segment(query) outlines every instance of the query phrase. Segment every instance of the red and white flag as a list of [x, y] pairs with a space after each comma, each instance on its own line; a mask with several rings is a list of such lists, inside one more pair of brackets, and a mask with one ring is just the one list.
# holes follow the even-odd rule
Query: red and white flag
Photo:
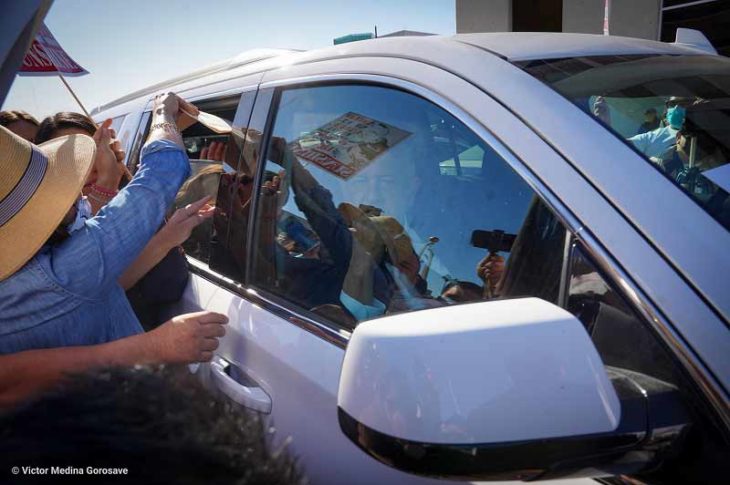
[[60, 45], [45, 24], [42, 24], [26, 54], [17, 75], [32, 76], [46, 76], [51, 75], [55, 76], [61, 74], [67, 76], [77, 76], [89, 73], [71, 58]]

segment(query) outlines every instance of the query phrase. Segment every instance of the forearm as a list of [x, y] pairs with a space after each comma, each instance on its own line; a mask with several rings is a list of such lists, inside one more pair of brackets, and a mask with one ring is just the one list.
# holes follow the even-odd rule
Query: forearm
[[85, 254], [100, 254], [102, 281], [98, 282], [100, 288], [119, 280], [122, 274], [130, 267], [143, 251], [155, 234], [163, 220], [166, 210], [172, 202], [180, 186], [189, 173], [189, 164], [183, 152], [166, 142], [148, 146], [143, 154], [143, 164], [134, 178], [116, 197], [103, 207], [95, 217], [87, 221], [85, 232], [76, 238], [86, 236], [91, 247]]
[[101, 367], [122, 366], [156, 363], [155, 357], [145, 333], [98, 345], [32, 350], [0, 356], [0, 408], [14, 404], [54, 385], [66, 375]]
[[160, 237], [158, 232], [145, 247], [137, 258], [124, 272], [121, 276], [118, 281], [120, 285], [126, 291], [136, 284], [136, 283], [165, 257], [172, 247], [168, 244]]
[[334, 205], [330, 192], [320, 185], [314, 185], [306, 191], [299, 191], [295, 196], [295, 202], [297, 206], [305, 215], [311, 227], [318, 236], [323, 244], [328, 250], [335, 263], [339, 266], [345, 267], [349, 264], [352, 252], [352, 235], [345, 220]]
[[163, 105], [155, 108], [152, 115], [151, 128], [146, 143], [150, 143], [157, 140], [167, 140], [177, 144], [184, 149], [183, 141], [180, 133], [177, 127], [175, 113], [173, 113]]

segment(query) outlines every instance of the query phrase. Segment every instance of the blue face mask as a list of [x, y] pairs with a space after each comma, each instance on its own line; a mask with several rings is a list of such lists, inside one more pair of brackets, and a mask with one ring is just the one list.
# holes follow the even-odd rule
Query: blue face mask
[[672, 128], [676, 129], [680, 129], [684, 123], [686, 111], [684, 107], [678, 105], [668, 108], [666, 116], [667, 121]]
[[82, 228], [86, 220], [92, 218], [92, 209], [87, 197], [83, 196], [77, 201], [76, 206], [76, 214], [75, 218], [73, 222], [67, 226], [67, 230], [69, 234], [70, 234]]

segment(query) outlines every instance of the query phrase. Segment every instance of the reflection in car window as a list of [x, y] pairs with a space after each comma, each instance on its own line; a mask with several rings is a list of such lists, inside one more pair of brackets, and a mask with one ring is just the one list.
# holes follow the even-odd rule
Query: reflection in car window
[[622, 56], [601, 56], [525, 61], [518, 64], [527, 72], [546, 83], [585, 111], [593, 115], [618, 136], [626, 140], [652, 164], [680, 187], [726, 228], [730, 229], [730, 113], [730, 60], [722, 56], [666, 55], [626, 55]]
[[[181, 208], [206, 196], [211, 196], [211, 205], [215, 204], [220, 182], [223, 174], [233, 172], [238, 161], [237, 152], [229, 148], [229, 136], [218, 134], [197, 122], [182, 133], [186, 151], [190, 160], [191, 174], [181, 187], [175, 199], [173, 210]], [[208, 219], [193, 229], [191, 235], [183, 244], [186, 254], [202, 262], [209, 263], [214, 220]], [[202, 110], [214, 114], [232, 123], [240, 96], [220, 100], [208, 101], [198, 107]]]
[[495, 298], [532, 295], [557, 302], [565, 240], [565, 229], [518, 175], [497, 154], [451, 115], [420, 97], [384, 87], [357, 85], [336, 85], [282, 91], [264, 169], [257, 208], [252, 283], [289, 300], [304, 309], [349, 328], [366, 319], [394, 313]]

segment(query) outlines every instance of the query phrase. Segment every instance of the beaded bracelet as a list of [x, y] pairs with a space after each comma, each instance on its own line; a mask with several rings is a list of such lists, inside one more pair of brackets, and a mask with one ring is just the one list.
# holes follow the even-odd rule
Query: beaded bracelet
[[101, 187], [96, 184], [91, 184], [90, 188], [91, 192], [104, 197], [111, 198], [115, 197], [119, 191], [115, 190], [108, 189]]
[[155, 129], [162, 129], [168, 131], [170, 131], [175, 134], [180, 135], [180, 132], [176, 125], [172, 123], [168, 122], [159, 122], [161, 123], [156, 123], [152, 125], [151, 124], [150, 131], [151, 131]]

